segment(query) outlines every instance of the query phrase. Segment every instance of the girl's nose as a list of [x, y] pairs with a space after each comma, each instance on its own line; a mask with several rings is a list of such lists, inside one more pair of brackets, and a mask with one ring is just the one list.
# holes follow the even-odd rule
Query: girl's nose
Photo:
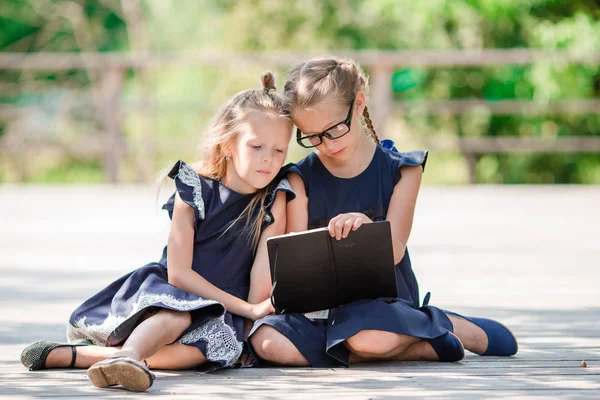
[[273, 158], [272, 155], [270, 151], [266, 151], [268, 152], [265, 152], [262, 158], [262, 162], [265, 163], [270, 162], [272, 159]]
[[332, 151], [335, 146], [335, 141], [326, 137], [323, 137], [322, 139], [323, 143], [328, 150], [331, 151]]

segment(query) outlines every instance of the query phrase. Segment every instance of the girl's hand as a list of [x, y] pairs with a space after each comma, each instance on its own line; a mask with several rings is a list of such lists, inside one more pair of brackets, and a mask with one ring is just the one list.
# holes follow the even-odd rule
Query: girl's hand
[[339, 240], [343, 238], [346, 238], [351, 230], [354, 231], [358, 229], [363, 223], [369, 223], [374, 222], [364, 214], [355, 212], [352, 213], [347, 213], [341, 214], [331, 219], [328, 225], [328, 229], [331, 236]]
[[270, 298], [265, 300], [260, 303], [251, 305], [251, 315], [248, 317], [253, 320], [257, 320], [267, 315], [274, 313], [275, 311], [273, 307]]

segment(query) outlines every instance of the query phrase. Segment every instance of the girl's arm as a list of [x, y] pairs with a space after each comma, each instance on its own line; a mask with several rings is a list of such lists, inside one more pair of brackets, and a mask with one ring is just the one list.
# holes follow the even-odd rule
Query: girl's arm
[[296, 198], [287, 203], [287, 209], [286, 216], [287, 220], [286, 231], [287, 233], [294, 232], [302, 232], [308, 230], [308, 199], [303, 181], [301, 177], [294, 173], [287, 174], [288, 181], [296, 195]]
[[251, 271], [250, 280], [250, 287], [249, 291], [248, 302], [254, 304], [262, 302], [270, 298], [271, 281], [270, 266], [269, 262], [266, 242], [270, 237], [284, 234], [286, 227], [286, 193], [279, 191], [271, 208], [271, 212], [274, 219], [273, 223], [263, 230], [261, 235], [256, 254]]
[[[288, 203], [287, 208], [287, 233], [294, 232], [302, 232], [308, 230], [308, 198], [302, 178], [296, 174], [290, 173], [287, 178], [292, 188], [296, 194], [296, 198]], [[367, 216], [361, 213], [354, 212], [341, 214], [333, 218], [329, 221], [328, 228], [331, 236], [339, 240], [348, 236], [350, 230], [356, 230], [364, 223], [372, 222]]]
[[168, 279], [170, 284], [180, 289], [204, 298], [215, 300], [223, 304], [229, 312], [254, 320], [268, 314], [269, 310], [263, 305], [251, 304], [225, 292], [213, 285], [199, 274], [192, 270], [192, 264], [194, 240], [194, 212], [191, 206], [182, 201], [178, 193], [175, 197], [171, 228], [168, 241], [167, 255], [168, 273]]
[[[248, 303], [264, 303], [268, 304], [270, 312], [274, 312], [270, 302], [271, 278], [270, 267], [266, 242], [268, 238], [285, 233], [286, 223], [286, 194], [283, 192], [278, 192], [271, 208], [271, 212], [275, 222], [263, 230], [260, 238], [258, 247], [251, 271], [250, 280], [250, 286], [248, 298]], [[244, 338], [246, 338], [250, 331], [252, 326], [252, 321], [246, 318]], [[249, 360], [243, 360], [243, 364], [248, 364]]]
[[[401, 168], [402, 179], [395, 186], [386, 217], [391, 223], [394, 257], [396, 265], [403, 258], [412, 226], [417, 197], [419, 190], [423, 171], [421, 166], [406, 166]], [[301, 232], [308, 229], [308, 199], [302, 179], [296, 173], [286, 176], [297, 197], [287, 204], [287, 232]], [[358, 229], [362, 223], [372, 222], [368, 217], [360, 213], [346, 213], [333, 218], [328, 225], [331, 235], [339, 239], [348, 235], [349, 231]]]
[[395, 186], [390, 202], [386, 218], [391, 224], [393, 246], [394, 260], [396, 264], [401, 261], [404, 255], [408, 239], [411, 231], [416, 203], [417, 198], [420, 187], [423, 171], [421, 166], [405, 166], [401, 168], [401, 179]]

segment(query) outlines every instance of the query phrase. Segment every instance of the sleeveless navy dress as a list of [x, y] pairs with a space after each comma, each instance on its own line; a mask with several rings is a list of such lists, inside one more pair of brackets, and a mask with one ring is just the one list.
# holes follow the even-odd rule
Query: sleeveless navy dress
[[[178, 342], [198, 348], [208, 361], [197, 368], [206, 371], [233, 365], [239, 358], [243, 348], [244, 318], [227, 312], [222, 304], [214, 300], [203, 298], [179, 289], [168, 283], [167, 256], [168, 247], [165, 247], [160, 262], [148, 264], [123, 276], [86, 301], [74, 311], [70, 318], [67, 333], [69, 342], [87, 338], [99, 346], [117, 346], [125, 341], [145, 313], [164, 309], [191, 312], [192, 325], [178, 338]], [[253, 247], [243, 231], [245, 220], [238, 223], [225, 233], [226, 228], [240, 215], [252, 199], [253, 194], [241, 194], [222, 185], [219, 181], [199, 176], [192, 167], [179, 160], [168, 175], [175, 180], [176, 190], [183, 201], [193, 208], [195, 217], [195, 232], [192, 269], [217, 287], [238, 298], [246, 300], [249, 292], [250, 272], [254, 258]], [[289, 201], [294, 195], [288, 182], [281, 180], [270, 185], [265, 205], [266, 214], [263, 228], [275, 222], [270, 211], [277, 191], [286, 191]], [[175, 193], [163, 207], [172, 219]]]
[[[313, 367], [327, 367], [347, 365], [349, 353], [343, 342], [363, 330], [378, 330], [392, 332], [425, 339], [433, 339], [453, 330], [451, 322], [442, 310], [428, 305], [420, 306], [418, 283], [412, 269], [409, 254], [407, 249], [404, 257], [396, 266], [396, 274], [399, 297], [393, 300], [385, 299], [363, 300], [351, 303], [330, 311], [328, 320], [311, 320], [300, 314], [272, 315], [262, 318], [254, 324], [251, 334], [264, 324], [274, 327], [292, 342]], [[402, 177], [400, 167], [405, 166], [426, 166], [427, 151], [416, 151], [401, 153], [377, 145], [373, 158], [367, 168], [355, 178], [337, 178], [329, 172], [319, 159], [316, 153], [312, 153], [296, 164], [284, 167], [288, 172], [298, 174], [303, 180], [308, 198], [308, 229], [328, 226], [330, 219], [342, 213], [355, 212], [365, 213], [372, 221], [385, 220], [394, 188]]]

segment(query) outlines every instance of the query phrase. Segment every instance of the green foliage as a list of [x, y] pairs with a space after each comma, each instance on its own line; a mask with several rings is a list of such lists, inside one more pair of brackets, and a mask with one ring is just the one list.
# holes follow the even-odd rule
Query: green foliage
[[60, 163], [49, 168], [34, 172], [28, 179], [29, 182], [62, 183], [74, 183], [78, 182], [95, 183], [100, 183], [104, 181], [104, 173], [101, 161], [97, 160], [67, 158]]
[[[153, 51], [245, 51], [282, 50], [321, 52], [349, 49], [452, 49], [521, 48], [566, 49], [586, 53], [599, 51], [600, 38], [600, 5], [595, 0], [533, 0], [526, 2], [515, 0], [293, 0], [138, 0], [143, 12], [143, 30]], [[394, 98], [399, 101], [445, 99], [527, 100], [546, 101], [573, 98], [600, 98], [600, 66], [539, 62], [531, 65], [470, 68], [412, 68], [397, 71], [393, 78]], [[0, 5], [0, 51], [126, 51], [134, 48], [120, 0], [4, 0]], [[173, 112], [171, 107], [151, 116], [150, 131], [141, 114], [132, 113], [124, 120], [125, 138], [132, 142], [176, 140], [198, 141], [209, 118], [223, 102], [236, 91], [257, 86], [260, 73], [270, 65], [251, 65], [198, 68], [159, 68], [146, 72], [144, 96], [167, 104], [192, 103], [197, 107], [185, 112]], [[392, 125], [408, 131], [391, 137], [437, 135], [475, 137], [498, 136], [537, 136], [544, 137], [600, 135], [599, 115], [496, 116], [476, 111], [459, 116], [396, 115]], [[542, 154], [487, 155], [479, 157], [476, 168], [479, 182], [509, 183], [600, 183], [600, 155], [580, 154]], [[0, 71], [0, 102], [11, 104], [36, 101], [51, 105], [53, 96], [89, 93], [97, 76], [84, 69], [60, 72], [44, 71], [38, 72]], [[432, 154], [427, 182], [466, 182], [465, 163], [460, 154]], [[139, 100], [138, 72], [131, 70], [125, 89], [125, 102]], [[162, 166], [163, 159], [157, 156], [152, 163], [157, 167]], [[5, 125], [0, 125], [0, 140], [7, 131]], [[286, 73], [278, 71], [280, 88]], [[301, 156], [292, 143], [293, 156]], [[48, 173], [51, 180], [60, 175]]]

